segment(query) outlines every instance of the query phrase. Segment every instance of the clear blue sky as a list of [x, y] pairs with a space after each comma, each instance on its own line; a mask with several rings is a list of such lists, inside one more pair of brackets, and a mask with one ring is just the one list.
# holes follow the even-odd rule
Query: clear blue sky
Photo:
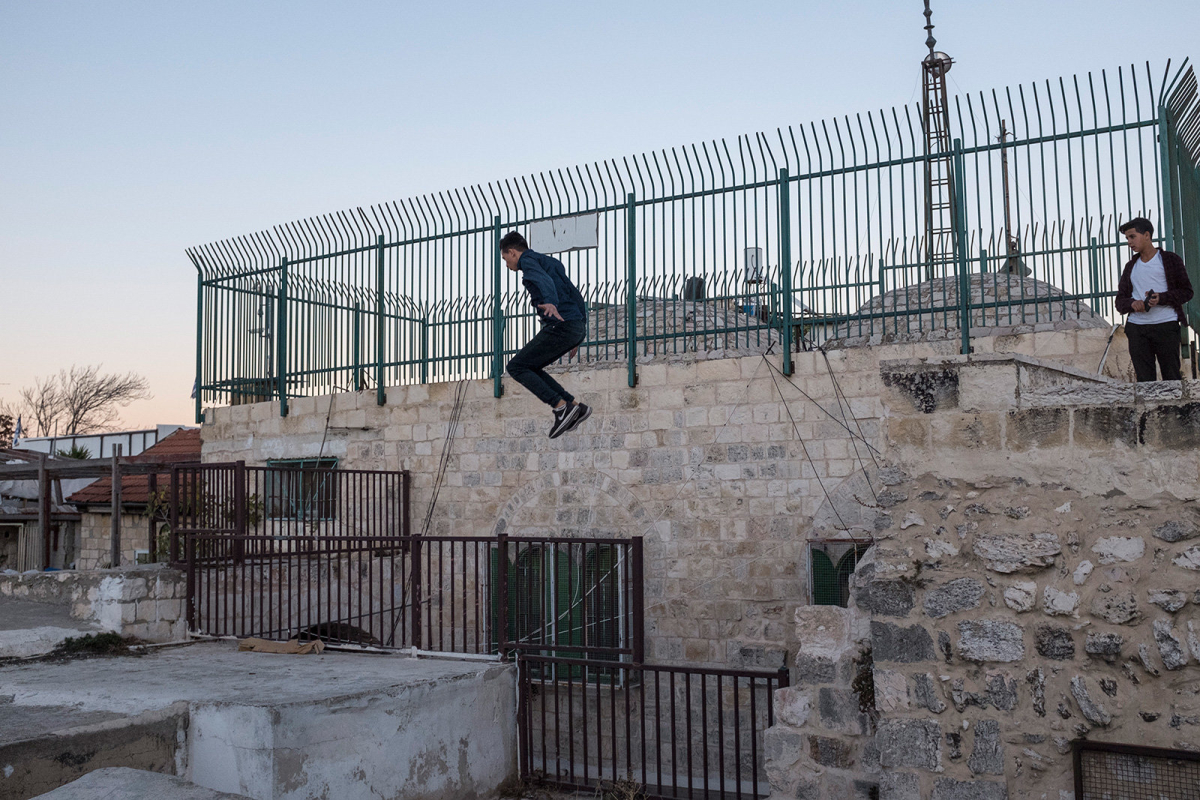
[[[190, 421], [194, 355], [195, 274], [183, 249], [314, 214], [560, 166], [900, 104], [917, 98], [924, 34], [919, 0], [854, 2], [395, 2], [64, 2], [5, 0], [0, 4], [0, 271], [5, 309], [0, 314], [0, 399], [13, 399], [19, 387], [76, 362], [147, 375], [156, 398], [125, 410], [128, 426]], [[934, 0], [938, 45], [957, 59], [949, 89], [960, 93], [1128, 64], [1200, 56], [1200, 3], [1190, 0], [1153, 2]]]

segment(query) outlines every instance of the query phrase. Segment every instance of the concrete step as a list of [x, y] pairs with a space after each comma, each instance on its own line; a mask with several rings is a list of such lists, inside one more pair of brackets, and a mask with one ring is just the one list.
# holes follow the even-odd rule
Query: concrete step
[[52, 800], [145, 800], [246, 800], [246, 796], [204, 788], [178, 777], [123, 767], [97, 769], [72, 782], [37, 797]]

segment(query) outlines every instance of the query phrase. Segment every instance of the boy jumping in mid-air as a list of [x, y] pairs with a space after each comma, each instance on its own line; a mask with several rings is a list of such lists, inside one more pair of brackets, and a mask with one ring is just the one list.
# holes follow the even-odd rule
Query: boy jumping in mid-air
[[551, 439], [573, 430], [591, 415], [592, 409], [585, 404], [575, 402], [575, 398], [543, 369], [569, 352], [573, 357], [586, 336], [587, 326], [584, 298], [568, 277], [562, 263], [557, 259], [531, 251], [524, 237], [516, 232], [509, 232], [500, 241], [501, 256], [509, 270], [522, 272], [522, 282], [543, 325], [535, 337], [516, 353], [507, 365], [508, 373], [554, 411], [554, 421], [548, 434]]

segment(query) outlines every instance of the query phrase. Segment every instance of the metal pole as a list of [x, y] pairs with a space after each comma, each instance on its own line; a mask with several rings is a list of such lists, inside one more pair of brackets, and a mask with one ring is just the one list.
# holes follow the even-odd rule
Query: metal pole
[[202, 273], [198, 273], [197, 280], [197, 305], [196, 328], [196, 361], [195, 384], [195, 421], [197, 425], [203, 423], [202, 404], [202, 363], [203, 341], [202, 337], [203, 327], [203, 294], [204, 282]]
[[161, 505], [157, 496], [158, 488], [158, 474], [153, 472], [148, 475], [149, 497], [149, 505], [147, 510], [148, 524], [148, 553], [147, 557], [148, 563], [157, 563], [157, 549], [156, 520], [158, 509]]
[[627, 326], [628, 386], [632, 388], [637, 385], [636, 359], [636, 323], [637, 309], [636, 286], [636, 206], [634, 193], [630, 192], [627, 196], [627, 307]]
[[168, 563], [173, 565], [178, 563], [180, 559], [177, 534], [179, 521], [180, 490], [179, 467], [171, 467], [171, 475], [169, 496], [168, 549]]
[[357, 301], [354, 305], [353, 320], [353, 345], [352, 350], [354, 379], [353, 384], [356, 392], [361, 391], [362, 387], [361, 360], [361, 303]]
[[971, 353], [970, 338], [971, 313], [970, 278], [968, 270], [965, 201], [965, 193], [963, 180], [963, 159], [961, 139], [954, 139], [954, 194], [953, 199], [955, 218], [955, 245], [959, 292], [959, 310], [961, 341], [961, 354]]
[[500, 248], [501, 230], [500, 215], [495, 215], [493, 222], [494, 243], [493, 274], [493, 384], [494, 397], [498, 398], [503, 395], [503, 388], [502, 377], [504, 319], [502, 314], [501, 289], [501, 265], [502, 261]]
[[386, 401], [386, 394], [384, 386], [385, 334], [384, 301], [384, 238], [381, 233], [377, 238], [376, 311], [376, 367], [377, 405], [384, 405]]
[[792, 353], [793, 345], [793, 306], [791, 274], [790, 207], [790, 185], [787, 168], [782, 168], [779, 172], [780, 251], [780, 261], [782, 292], [781, 314], [783, 319], [783, 373], [790, 376], [794, 373]]
[[506, 656], [509, 594], [508, 577], [508, 538], [506, 534], [497, 535], [498, 545], [497, 570], [497, 602], [499, 607], [497, 611], [497, 633], [498, 651], [500, 659], [504, 660]]
[[1175, 216], [1173, 198], [1173, 173], [1171, 153], [1171, 133], [1165, 104], [1159, 107], [1159, 137], [1162, 171], [1163, 210], [1162, 215], [1162, 238], [1163, 250], [1174, 251], [1174, 224]]
[[632, 661], [636, 664], [644, 664], [644, 571], [643, 536], [631, 537], [631, 588], [632, 596], [631, 601], [633, 618], [631, 635]]
[[288, 414], [287, 383], [287, 347], [288, 325], [287, 310], [288, 288], [287, 284], [288, 272], [288, 260], [286, 256], [281, 259], [281, 274], [279, 290], [276, 332], [277, 340], [276, 346], [277, 366], [277, 391], [280, 401], [280, 414], [285, 418]]
[[1088, 293], [1089, 299], [1094, 300], [1099, 297], [1099, 288], [1100, 284], [1099, 271], [1099, 265], [1100, 257], [1097, 237], [1090, 237], [1089, 252], [1089, 259], [1091, 286]]
[[46, 570], [50, 565], [50, 521], [51, 515], [49, 505], [49, 485], [48, 472], [46, 468], [46, 455], [40, 455], [38, 461], [38, 520], [39, 528], [38, 532], [42, 543], [41, 569]]
[[116, 444], [113, 449], [111, 476], [111, 528], [110, 551], [110, 566], [115, 569], [121, 565], [121, 490], [120, 459], [123, 449], [122, 445]]
[[[422, 644], [422, 629], [421, 620], [422, 600], [421, 577], [421, 538], [417, 536], [409, 539], [410, 571], [409, 575], [411, 624], [410, 639], [411, 646], [421, 649]], [[405, 484], [407, 490], [407, 477]]]
[[[186, 612], [187, 624], [189, 632], [198, 631], [197, 619], [197, 611], [195, 602], [196, 588], [196, 559], [195, 532], [189, 532], [186, 538], [184, 555], [187, 561], [186, 598]], [[172, 530], [172, 539], [175, 535]]]
[[234, 481], [234, 554], [236, 563], [241, 563], [244, 559], [247, 530], [246, 477], [245, 462], [240, 460], [235, 462]]

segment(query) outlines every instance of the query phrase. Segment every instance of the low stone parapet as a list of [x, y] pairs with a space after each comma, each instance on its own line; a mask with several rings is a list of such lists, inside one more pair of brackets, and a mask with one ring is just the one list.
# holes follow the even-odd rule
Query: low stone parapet
[[103, 629], [149, 642], [177, 641], [186, 638], [186, 576], [181, 572], [158, 564], [105, 570], [7, 573], [0, 574], [0, 597], [65, 607], [72, 619], [96, 623]]

